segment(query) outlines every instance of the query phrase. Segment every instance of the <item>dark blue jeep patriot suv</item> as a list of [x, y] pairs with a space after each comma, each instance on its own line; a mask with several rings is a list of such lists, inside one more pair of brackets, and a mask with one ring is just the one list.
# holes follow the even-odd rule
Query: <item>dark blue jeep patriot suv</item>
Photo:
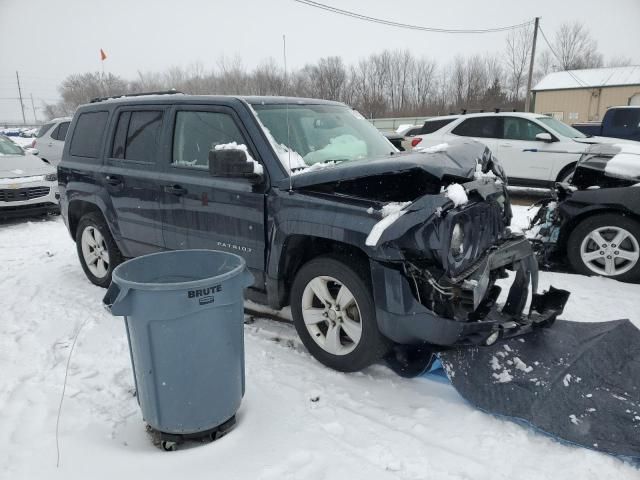
[[[248, 298], [276, 309], [290, 305], [295, 328], [308, 351], [323, 364], [342, 371], [357, 371], [398, 349], [449, 347], [466, 344], [485, 344], [551, 324], [564, 307], [568, 293], [558, 290], [537, 294], [537, 266], [528, 240], [509, 229], [511, 210], [502, 169], [486, 147], [470, 140], [417, 152], [400, 153], [364, 117], [344, 104], [322, 100], [275, 97], [195, 96], [172, 93], [98, 99], [78, 109], [71, 124], [58, 173], [63, 217], [73, 239], [85, 274], [96, 285], [108, 287], [113, 269], [124, 259], [167, 249], [216, 249], [243, 255], [256, 281], [247, 291]], [[509, 277], [514, 278], [504, 306], [496, 304], [501, 289], [495, 281]], [[534, 293], [527, 313], [525, 308], [530, 287]]]

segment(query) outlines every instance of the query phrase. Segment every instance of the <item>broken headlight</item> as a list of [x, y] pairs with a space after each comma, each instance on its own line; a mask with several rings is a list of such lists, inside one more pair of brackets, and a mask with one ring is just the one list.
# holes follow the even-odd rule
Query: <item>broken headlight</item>
[[456, 223], [453, 229], [450, 242], [450, 253], [456, 260], [461, 258], [464, 253], [464, 237], [465, 239], [464, 231], [460, 223]]

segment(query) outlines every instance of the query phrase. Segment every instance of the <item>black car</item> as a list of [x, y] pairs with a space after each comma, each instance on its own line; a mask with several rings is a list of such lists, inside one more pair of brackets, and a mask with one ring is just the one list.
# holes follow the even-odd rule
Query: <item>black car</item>
[[640, 147], [629, 144], [607, 145], [593, 145], [581, 158], [577, 165], [570, 184], [557, 184], [554, 198], [545, 201], [532, 221], [530, 235], [542, 264], [551, 267], [564, 264], [566, 259], [573, 270], [586, 275], [600, 275], [623, 281], [640, 281]]
[[[113, 268], [124, 259], [166, 249], [205, 248], [234, 252], [244, 257], [256, 283], [246, 291], [249, 298], [277, 309], [290, 304], [295, 326], [307, 349], [321, 362], [338, 370], [353, 371], [366, 367], [398, 345], [493, 343], [499, 338], [515, 335], [552, 323], [567, 299], [560, 291], [536, 295], [537, 266], [529, 241], [509, 229], [510, 205], [500, 166], [484, 146], [469, 140], [437, 153], [398, 153], [366, 119], [344, 104], [321, 100], [275, 97], [196, 96], [167, 94], [99, 100], [79, 108], [72, 121], [59, 170], [62, 212], [87, 277], [96, 285], [108, 286]], [[507, 276], [507, 269], [517, 272], [505, 306], [500, 309], [496, 304], [500, 290], [495, 281]], [[529, 314], [523, 313], [530, 283], [535, 291]]]

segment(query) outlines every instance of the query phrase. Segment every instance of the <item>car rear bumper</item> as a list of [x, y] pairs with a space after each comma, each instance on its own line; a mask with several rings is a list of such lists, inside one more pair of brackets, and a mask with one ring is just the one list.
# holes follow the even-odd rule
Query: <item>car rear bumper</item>
[[[563, 310], [569, 295], [567, 291], [551, 288], [547, 292], [533, 295], [529, 313], [522, 314], [528, 295], [530, 282], [535, 292], [537, 285], [537, 270], [531, 247], [524, 238], [506, 242], [486, 255], [473, 271], [462, 278], [456, 279], [461, 285], [466, 279], [473, 290], [473, 295], [481, 295], [473, 303], [478, 305], [474, 312], [484, 311], [481, 320], [444, 318], [428, 308], [418, 301], [408, 279], [402, 271], [375, 261], [371, 262], [372, 281], [378, 325], [382, 333], [394, 342], [402, 344], [414, 344], [427, 343], [443, 346], [471, 344], [481, 344], [526, 333], [537, 327], [550, 325]], [[496, 303], [499, 289], [486, 286], [491, 271], [511, 265], [516, 273], [505, 305], [500, 309]]]

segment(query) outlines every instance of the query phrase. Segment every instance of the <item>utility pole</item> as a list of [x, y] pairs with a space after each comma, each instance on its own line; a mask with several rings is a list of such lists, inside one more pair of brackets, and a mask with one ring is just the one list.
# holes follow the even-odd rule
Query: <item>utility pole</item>
[[33, 112], [34, 117], [34, 121], [37, 125], [38, 119], [37, 121], [36, 111], [35, 107], [32, 92], [30, 95]]
[[19, 76], [18, 71], [16, 71], [17, 82], [19, 94], [19, 98], [21, 107], [23, 122], [23, 124], [26, 124], [26, 120], [25, 116], [23, 100], [21, 90]]
[[533, 41], [532, 45], [530, 61], [528, 76], [526, 96], [525, 103], [525, 112], [530, 112], [531, 94], [531, 87], [534, 64], [536, 46], [537, 36], [539, 24], [540, 17], [536, 17], [534, 24]]

